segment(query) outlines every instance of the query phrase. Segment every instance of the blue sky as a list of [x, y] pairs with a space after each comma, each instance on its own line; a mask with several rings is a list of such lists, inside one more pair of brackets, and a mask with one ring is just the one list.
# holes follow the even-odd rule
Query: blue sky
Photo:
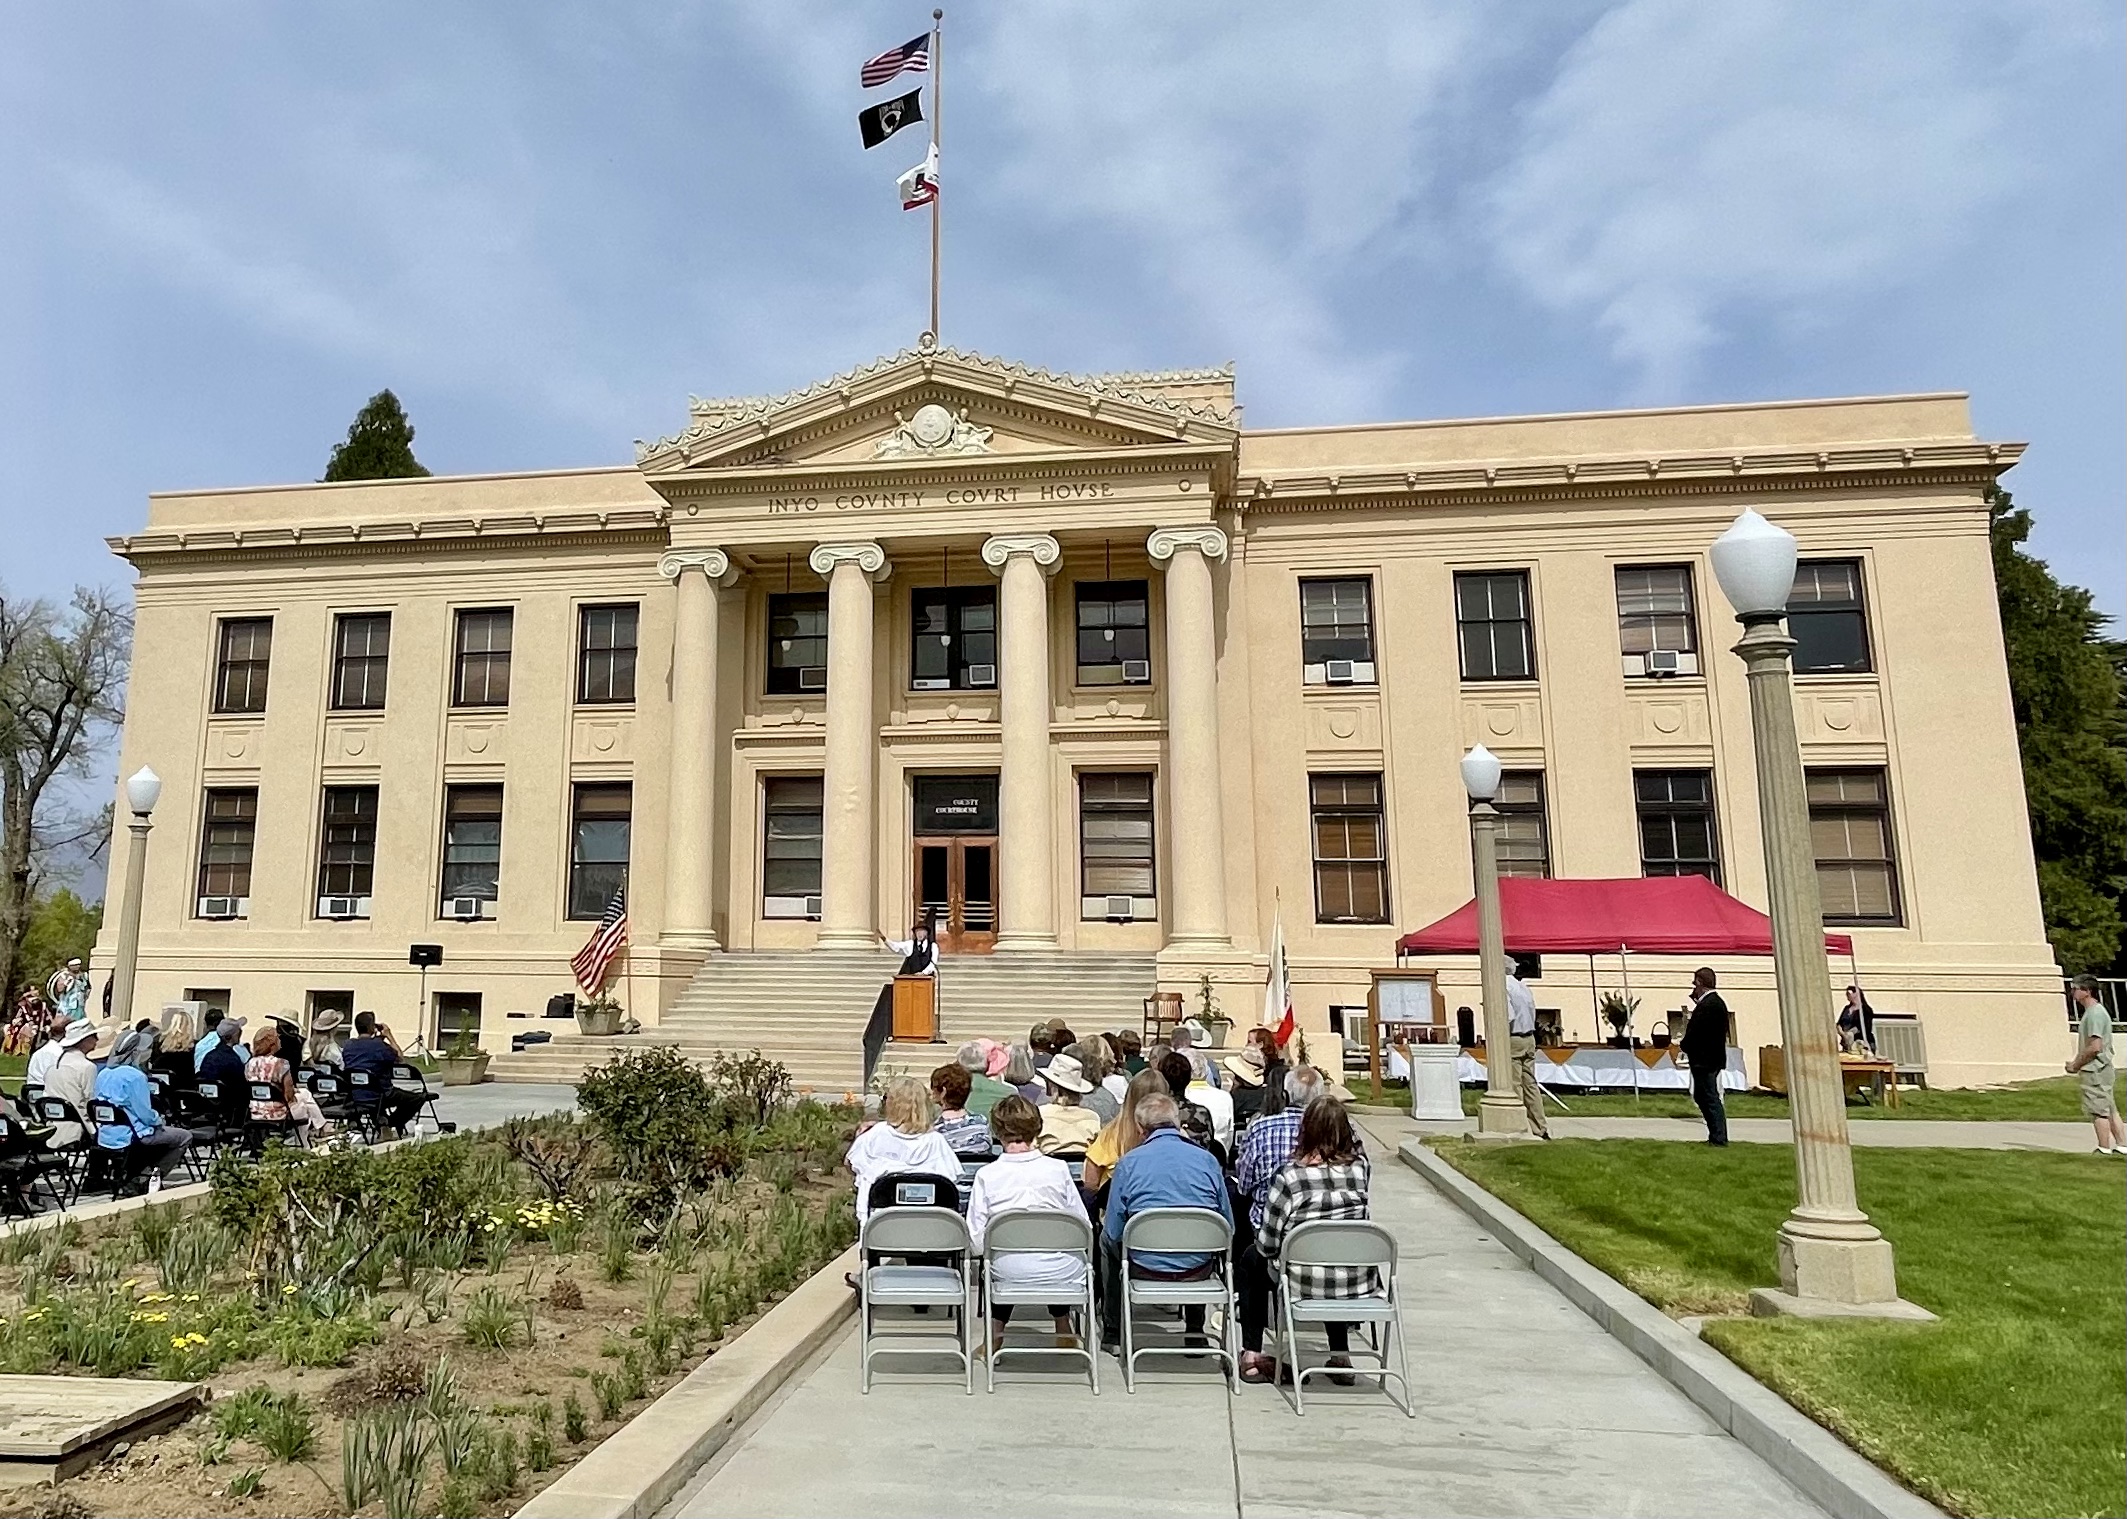
[[[1272, 5], [985, 2], [952, 7], [946, 49], [947, 341], [1052, 367], [1103, 370], [1236, 360], [1250, 423], [1266, 425], [1924, 389], [1969, 389], [1981, 433], [2032, 444], [2010, 485], [2039, 515], [2039, 551], [2122, 608], [2124, 28], [2114, 0], [1780, 3], [1773, 0]], [[470, 472], [629, 461], [632, 441], [677, 427], [687, 395], [779, 390], [908, 344], [924, 323], [925, 217], [899, 212], [892, 179], [921, 154], [915, 132], [867, 154], [857, 144], [858, 62], [923, 27], [926, 4], [409, 4], [143, 0], [139, 4], [10, 5], [0, 16], [0, 525], [0, 580], [16, 595], [126, 577], [101, 540], [139, 524], [149, 489], [315, 478], [361, 401], [387, 384], [405, 400], [432, 470]]]

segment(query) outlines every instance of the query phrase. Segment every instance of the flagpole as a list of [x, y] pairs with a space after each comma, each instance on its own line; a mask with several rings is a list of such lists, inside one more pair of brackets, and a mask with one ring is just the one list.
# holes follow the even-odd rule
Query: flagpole
[[[931, 221], [929, 333], [935, 346], [940, 341], [941, 199], [934, 185], [930, 206]], [[932, 98], [931, 121], [931, 160], [936, 163], [941, 139], [942, 61], [942, 9], [934, 9], [931, 48]]]

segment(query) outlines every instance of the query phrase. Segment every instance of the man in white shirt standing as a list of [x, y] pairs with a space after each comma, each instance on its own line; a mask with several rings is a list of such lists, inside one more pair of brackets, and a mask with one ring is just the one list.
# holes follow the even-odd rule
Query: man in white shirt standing
[[1518, 963], [1510, 956], [1506, 962], [1506, 992], [1509, 1014], [1510, 1049], [1516, 1072], [1518, 1089], [1527, 1113], [1531, 1133], [1542, 1140], [1551, 1138], [1543, 1107], [1543, 1099], [1535, 1068], [1537, 1048], [1534, 995], [1520, 976]]

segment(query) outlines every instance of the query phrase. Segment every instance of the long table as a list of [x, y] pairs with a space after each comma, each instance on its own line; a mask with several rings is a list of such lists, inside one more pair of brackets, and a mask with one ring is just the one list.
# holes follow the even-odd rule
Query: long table
[[[1689, 1091], [1689, 1070], [1676, 1062], [1674, 1048], [1621, 1048], [1593, 1045], [1539, 1047], [1534, 1065], [1538, 1081], [1543, 1086], [1646, 1091]], [[1482, 1048], [1463, 1047], [1457, 1062], [1458, 1079], [1463, 1085], [1483, 1084], [1487, 1078]], [[1729, 1046], [1721, 1083], [1724, 1091], [1741, 1091], [1749, 1087], [1741, 1048]], [[1388, 1075], [1407, 1079], [1410, 1072], [1399, 1052], [1384, 1051]]]

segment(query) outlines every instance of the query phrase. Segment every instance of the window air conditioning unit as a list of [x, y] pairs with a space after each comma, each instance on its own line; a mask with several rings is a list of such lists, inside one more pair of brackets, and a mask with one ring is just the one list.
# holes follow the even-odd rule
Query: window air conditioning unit
[[248, 912], [248, 898], [231, 896], [205, 896], [198, 899], [197, 916], [203, 919], [235, 919], [247, 917]]
[[1105, 909], [1104, 916], [1113, 921], [1133, 921], [1135, 916], [1134, 899], [1126, 895], [1110, 895], [1105, 898]]
[[1127, 660], [1122, 662], [1122, 678], [1124, 683], [1138, 684], [1149, 683], [1151, 676], [1151, 668], [1149, 660]]
[[970, 687], [993, 687], [997, 684], [996, 668], [995, 664], [972, 664], [967, 667], [967, 677]]
[[450, 898], [446, 916], [455, 920], [468, 921], [494, 918], [494, 902], [490, 899], [471, 897]]
[[1650, 676], [1674, 676], [1681, 672], [1681, 658], [1679, 652], [1671, 650], [1652, 650], [1644, 656], [1646, 674]]
[[798, 686], [801, 691], [824, 691], [827, 686], [827, 668], [822, 666], [801, 667], [798, 672]]
[[1325, 662], [1324, 668], [1326, 684], [1335, 685], [1348, 685], [1355, 682], [1355, 661], [1333, 659]]
[[317, 917], [330, 920], [346, 920], [365, 919], [370, 916], [371, 900], [368, 896], [321, 896], [318, 900]]
[[912, 680], [911, 685], [913, 690], [924, 691], [950, 689], [951, 683], [949, 678], [919, 678]]

